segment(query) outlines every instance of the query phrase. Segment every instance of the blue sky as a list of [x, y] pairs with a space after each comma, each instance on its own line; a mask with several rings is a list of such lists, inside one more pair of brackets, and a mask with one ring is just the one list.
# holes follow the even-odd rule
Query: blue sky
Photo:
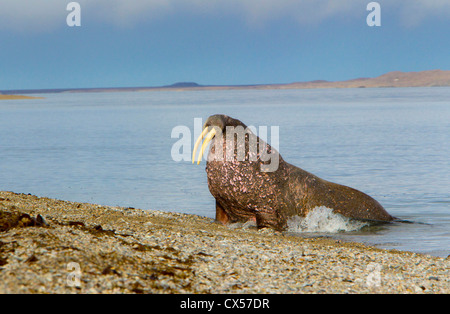
[[381, 27], [369, 27], [366, 22], [368, 0], [102, 0], [80, 0], [81, 12], [81, 27], [69, 27], [66, 23], [68, 0], [0, 0], [0, 90], [21, 89], [104, 87], [159, 86], [185, 81], [217, 85], [244, 84], [285, 83], [322, 79], [329, 80], [343, 80], [361, 77], [374, 77], [390, 71], [419, 71], [433, 69], [450, 70], [450, 0], [395, 0], [377, 1], [381, 7]]

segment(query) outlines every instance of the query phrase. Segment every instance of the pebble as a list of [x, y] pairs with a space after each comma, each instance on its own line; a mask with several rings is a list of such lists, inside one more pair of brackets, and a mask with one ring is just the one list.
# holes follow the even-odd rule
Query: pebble
[[13, 203], [15, 211], [20, 211], [45, 222], [39, 225], [15, 228], [0, 233], [0, 293], [224, 293], [450, 293], [450, 260], [414, 253], [383, 250], [362, 245], [324, 238], [303, 238], [281, 233], [265, 228], [257, 230], [253, 224], [234, 225], [230, 228], [211, 222], [211, 218], [174, 213], [76, 203], [7, 192], [0, 192], [0, 210], [8, 211]]

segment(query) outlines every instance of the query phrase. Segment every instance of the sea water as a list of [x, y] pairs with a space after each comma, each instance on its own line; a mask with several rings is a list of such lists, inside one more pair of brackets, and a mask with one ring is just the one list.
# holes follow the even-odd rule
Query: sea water
[[219, 113], [227, 114], [253, 126], [279, 126], [279, 151], [286, 161], [327, 180], [356, 188], [374, 197], [394, 216], [413, 223], [397, 223], [375, 226], [360, 225], [336, 215], [322, 207], [310, 217], [290, 219], [290, 231], [302, 235], [329, 236], [372, 244], [384, 248], [406, 250], [446, 257], [450, 252], [450, 87], [430, 88], [321, 89], [313, 90], [250, 90], [162, 92], [70, 93], [40, 95], [46, 99], [0, 101], [0, 189], [74, 201], [179, 212], [214, 217], [215, 211], [214, 199], [208, 191], [204, 161], [198, 166], [186, 161], [175, 162], [171, 156], [172, 146], [180, 139], [171, 137], [174, 127], [184, 126], [191, 131], [192, 147], [194, 140], [194, 118], [202, 118], [204, 122], [209, 115]]

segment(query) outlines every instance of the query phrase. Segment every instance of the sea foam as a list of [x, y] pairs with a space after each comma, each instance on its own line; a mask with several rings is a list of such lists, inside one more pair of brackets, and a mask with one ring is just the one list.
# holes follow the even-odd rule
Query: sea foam
[[287, 222], [289, 232], [298, 232], [296, 233], [307, 232], [335, 233], [345, 231], [356, 231], [367, 225], [365, 222], [354, 220], [333, 212], [332, 209], [324, 206], [320, 206], [315, 208], [306, 215], [306, 217], [294, 216], [290, 218]]

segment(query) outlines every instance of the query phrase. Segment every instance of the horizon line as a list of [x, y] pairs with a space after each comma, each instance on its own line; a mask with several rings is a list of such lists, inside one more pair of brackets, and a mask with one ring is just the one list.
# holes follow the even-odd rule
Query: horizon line
[[[0, 90], [0, 94], [7, 95], [11, 95], [16, 93], [25, 94], [61, 93], [66, 92], [92, 92], [115, 91], [139, 91], [162, 90], [192, 90], [215, 89], [239, 89], [265, 87], [269, 89], [271, 87], [282, 87], [289, 88], [290, 85], [293, 88], [301, 88], [300, 86], [305, 86], [302, 88], [317, 88], [321, 85], [328, 86], [328, 85], [366, 80], [367, 81], [376, 79], [384, 76], [396, 74], [401, 75], [412, 75], [432, 72], [439, 73], [448, 72], [450, 77], [450, 70], [446, 70], [434, 69], [435, 70], [411, 71], [407, 72], [399, 71], [390, 71], [375, 77], [362, 77], [346, 80], [334, 81], [322, 80], [300, 81], [285, 83], [270, 83], [248, 84], [199, 84], [195, 82], [181, 81], [169, 85], [153, 86], [134, 86], [126, 87], [122, 86], [116, 87], [78, 87], [58, 88], [16, 89]], [[358, 87], [384, 87], [382, 86], [355, 86]], [[438, 86], [450, 86], [450, 81], [449, 84], [441, 85], [435, 85]], [[397, 87], [395, 86], [384, 86], [387, 87]], [[313, 87], [309, 85], [318, 85]], [[336, 87], [328, 87], [332, 89]]]

